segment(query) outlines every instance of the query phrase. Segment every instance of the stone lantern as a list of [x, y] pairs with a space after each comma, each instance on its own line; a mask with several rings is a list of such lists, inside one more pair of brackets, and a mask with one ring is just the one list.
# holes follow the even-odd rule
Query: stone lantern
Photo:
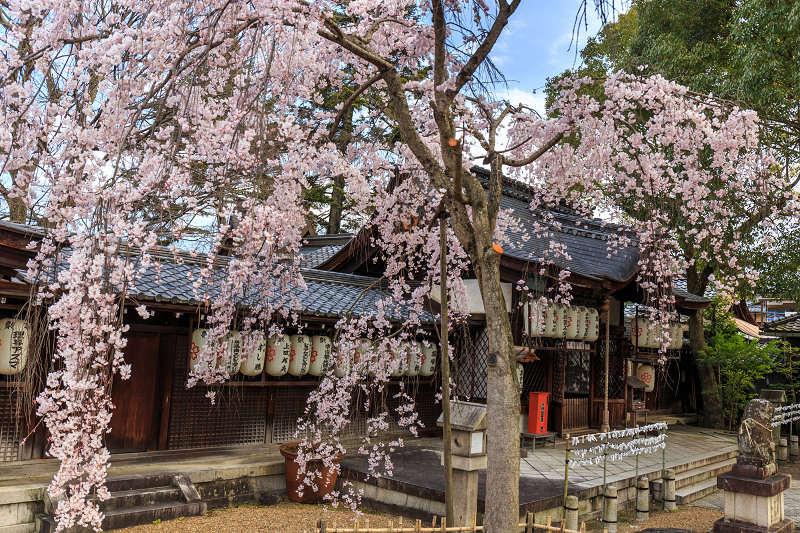
[[[451, 405], [451, 441], [453, 476], [453, 503], [455, 516], [462, 516], [466, 521], [477, 515], [478, 471], [487, 468], [486, 441], [486, 434], [487, 422], [485, 405], [470, 402], [454, 401]], [[443, 415], [440, 415], [436, 425], [443, 427]], [[441, 463], [444, 464], [444, 456]]]

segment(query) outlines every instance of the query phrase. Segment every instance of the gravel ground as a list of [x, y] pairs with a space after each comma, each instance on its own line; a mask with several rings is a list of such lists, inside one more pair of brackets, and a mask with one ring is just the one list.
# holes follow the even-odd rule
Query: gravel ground
[[[300, 533], [312, 531], [318, 520], [324, 517], [331, 527], [335, 524], [341, 527], [352, 527], [354, 513], [348, 509], [334, 509], [320, 505], [301, 504], [290, 502], [284, 502], [272, 506], [246, 505], [237, 507], [213, 509], [208, 512], [206, 516], [186, 518], [116, 530], [122, 533], [243, 533], [253, 531], [264, 533]], [[393, 518], [397, 525], [398, 517], [368, 509], [362, 509], [362, 514], [359, 520], [359, 527], [386, 527]]]
[[[248, 531], [257, 531], [267, 533], [302, 533], [312, 531], [318, 520], [324, 517], [330, 526], [352, 527], [354, 514], [348, 509], [334, 509], [323, 506], [285, 502], [272, 506], [248, 505], [230, 508], [213, 509], [204, 517], [192, 517], [154, 524], [144, 525], [117, 531], [124, 533], [242, 533]], [[635, 511], [620, 512], [617, 532], [622, 533], [641, 531], [647, 529], [678, 529], [699, 532], [711, 531], [714, 521], [722, 517], [722, 513], [716, 510], [687, 506], [673, 512], [656, 511], [651, 513], [649, 521], [635, 522]], [[392, 520], [398, 525], [399, 517], [363, 508], [358, 528], [375, 527], [387, 527]], [[588, 531], [602, 531], [604, 525], [598, 519], [586, 523]], [[413, 524], [413, 520], [405, 518], [405, 522]]]
[[[617, 532], [621, 533], [639, 531], [647, 529], [676, 529], [700, 532], [707, 532], [712, 530], [715, 521], [723, 517], [723, 513], [717, 510], [688, 506], [684, 506], [673, 512], [665, 511], [651, 511], [649, 520], [641, 522], [635, 522], [635, 511], [626, 511], [619, 514]], [[597, 530], [602, 530], [602, 522], [595, 521]], [[594, 529], [595, 527], [590, 528], [587, 522], [587, 529]]]

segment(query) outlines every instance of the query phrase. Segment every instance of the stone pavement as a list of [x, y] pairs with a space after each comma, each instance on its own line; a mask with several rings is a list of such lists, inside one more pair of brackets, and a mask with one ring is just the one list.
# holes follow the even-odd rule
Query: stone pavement
[[[391, 454], [394, 469], [392, 475], [387, 478], [367, 482], [382, 489], [412, 495], [430, 501], [444, 501], [444, 476], [441, 464], [442, 444], [441, 439], [420, 439], [406, 442], [406, 446]], [[661, 450], [639, 457], [639, 475], [648, 475], [652, 479], [660, 478], [663, 464], [668, 468], [681, 467], [685, 470], [692, 464], [703, 464], [725, 454], [732, 454], [738, 449], [736, 434], [696, 427], [672, 426], [668, 429], [663, 463]], [[561, 506], [563, 501], [565, 472], [565, 442], [561, 440], [555, 448], [548, 445], [529, 452], [528, 457], [520, 459], [520, 512], [537, 512]], [[602, 464], [570, 467], [568, 493], [577, 493], [581, 500], [595, 498], [600, 494], [603, 484], [603, 468]], [[607, 462], [606, 483], [616, 483], [619, 489], [635, 486], [636, 457], [628, 457], [620, 460]], [[367, 469], [367, 459], [362, 457], [347, 457], [342, 462], [345, 477], [354, 481], [363, 480]], [[485, 470], [479, 473], [478, 506], [482, 510], [485, 493]]]
[[[667, 432], [666, 445], [664, 456], [666, 469], [719, 455], [724, 452], [737, 449], [737, 437], [735, 433], [713, 430], [704, 428], [671, 426]], [[559, 480], [563, 488], [565, 443], [561, 442], [555, 449], [547, 447], [538, 449], [521, 460], [521, 476], [537, 478], [554, 482]], [[598, 466], [588, 465], [570, 468], [569, 477], [570, 484], [578, 488], [587, 488], [603, 484], [603, 468], [602, 463]], [[636, 457], [630, 457], [607, 463], [607, 483], [615, 483], [636, 475]], [[639, 456], [639, 475], [662, 470], [662, 454], [660, 450], [654, 453]]]

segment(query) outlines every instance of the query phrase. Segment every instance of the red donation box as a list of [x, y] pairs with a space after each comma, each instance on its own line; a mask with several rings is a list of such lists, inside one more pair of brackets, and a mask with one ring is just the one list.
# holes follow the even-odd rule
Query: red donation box
[[549, 399], [550, 392], [530, 392], [529, 407], [528, 432], [536, 434], [547, 433], [548, 421]]

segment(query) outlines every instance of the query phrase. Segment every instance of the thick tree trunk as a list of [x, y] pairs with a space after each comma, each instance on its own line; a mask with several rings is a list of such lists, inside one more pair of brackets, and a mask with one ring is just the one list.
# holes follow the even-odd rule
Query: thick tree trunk
[[[718, 397], [713, 392], [718, 384], [716, 375], [712, 366], [701, 361], [700, 354], [707, 349], [704, 333], [703, 312], [699, 310], [689, 318], [689, 333], [690, 347], [696, 362], [703, 392], [704, 425], [710, 427], [721, 428], [723, 424], [721, 405]], [[696, 266], [692, 265], [687, 268], [686, 275], [688, 292], [700, 296], [704, 295], [710, 276], [713, 272], [713, 268], [709, 264], [699, 273]]]
[[[337, 176], [333, 178], [333, 185], [330, 197], [330, 207], [327, 234], [336, 234], [341, 232], [341, 226], [344, 209], [345, 195], [345, 178], [342, 176]], [[341, 153], [345, 155], [348, 145], [353, 141], [353, 118], [354, 108], [350, 107], [343, 118], [335, 140], [335, 144]]]
[[329, 221], [327, 229], [327, 234], [337, 234], [341, 232], [341, 224], [343, 211], [344, 197], [344, 176], [336, 176], [333, 181], [333, 188], [331, 194]]
[[16, 197], [7, 199], [9, 209], [10, 221], [23, 224], [27, 222], [27, 209], [23, 199], [18, 197]]
[[716, 375], [712, 366], [702, 361], [699, 355], [707, 349], [704, 335], [704, 331], [702, 311], [697, 312], [689, 318], [689, 336], [690, 346], [696, 361], [702, 389], [705, 394], [703, 394], [704, 418], [704, 425], [708, 427], [721, 428], [723, 425], [721, 404], [717, 395], [709, 392], [715, 390], [718, 384]]
[[518, 530], [519, 510], [519, 471], [520, 461], [519, 438], [519, 396], [515, 375], [516, 362], [513, 355], [513, 340], [509, 317], [500, 286], [499, 255], [479, 265], [475, 264], [486, 313], [488, 340], [487, 373], [487, 441], [488, 461], [486, 477], [485, 531], [489, 533], [508, 533]]

